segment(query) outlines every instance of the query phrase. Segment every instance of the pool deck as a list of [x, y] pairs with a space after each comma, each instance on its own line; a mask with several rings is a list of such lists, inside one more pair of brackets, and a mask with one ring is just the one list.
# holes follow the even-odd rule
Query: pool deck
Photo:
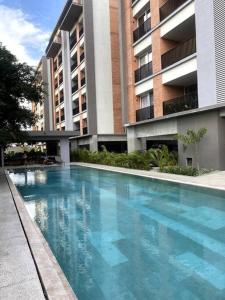
[[179, 175], [164, 173], [154, 170], [147, 171], [131, 169], [122, 168], [96, 164], [82, 163], [72, 163], [69, 165], [77, 165], [105, 170], [123, 173], [126, 174], [136, 175], [150, 178], [163, 180], [168, 181], [184, 184], [199, 186], [200, 187], [216, 189], [225, 191], [225, 171], [214, 171], [210, 173], [195, 177]]
[[30, 299], [73, 300], [77, 299], [51, 251], [43, 237], [39, 229], [31, 219], [27, 211], [19, 193], [9, 177], [4, 170], [0, 168], [0, 249], [0, 299], [9, 300], [14, 300], [21, 299], [25, 300]]

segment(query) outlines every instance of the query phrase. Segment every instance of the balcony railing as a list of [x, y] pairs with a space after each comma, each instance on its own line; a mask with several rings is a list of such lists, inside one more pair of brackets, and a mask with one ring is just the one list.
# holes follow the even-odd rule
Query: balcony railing
[[78, 39], [74, 38], [70, 40], [70, 50], [76, 45], [77, 41], [77, 40]]
[[64, 96], [60, 97], [60, 103], [64, 102], [64, 97], [62, 97]]
[[65, 116], [63, 115], [61, 115], [61, 121], [62, 123], [65, 119]]
[[83, 35], [84, 31], [83, 27], [82, 27], [79, 32], [79, 37], [81, 37]]
[[81, 79], [81, 88], [84, 84], [85, 86], [86, 81], [85, 77]]
[[168, 0], [160, 9], [160, 19], [161, 21], [165, 19], [167, 17], [174, 11], [188, 0]]
[[59, 78], [59, 85], [63, 83], [63, 77], [61, 78]]
[[148, 18], [148, 19], [135, 30], [134, 29], [133, 36], [133, 41], [134, 43], [140, 39], [142, 37], [148, 32], [151, 30], [151, 18]]
[[198, 108], [198, 97], [197, 92], [192, 92], [194, 93], [187, 94], [180, 97], [163, 102], [163, 115], [167, 115], [184, 111]]
[[78, 84], [75, 84], [72, 88], [72, 94], [76, 92], [78, 89]]
[[154, 118], [154, 105], [153, 105], [137, 110], [136, 113], [136, 122], [138, 122]]
[[58, 66], [60, 67], [62, 63], [62, 59], [61, 55], [58, 59]]
[[59, 117], [56, 117], [56, 122], [58, 125], [59, 121]]
[[77, 62], [78, 61], [74, 62], [71, 66], [71, 71], [72, 73], [74, 69], [75, 70], [78, 65]]
[[74, 109], [73, 107], [73, 115], [75, 115], [79, 114], [79, 107], [75, 107]]
[[162, 61], [162, 67], [163, 69], [195, 53], [196, 53], [196, 37], [194, 37], [186, 41], [162, 55], [161, 59]]
[[84, 136], [86, 134], [88, 134], [88, 128], [87, 127], [83, 127], [83, 132]]
[[84, 51], [80, 56], [80, 64], [84, 59]]
[[54, 86], [56, 90], [58, 87], [58, 82], [56, 82]]
[[135, 82], [141, 81], [143, 79], [148, 77], [152, 75], [152, 62], [151, 62], [149, 63], [148, 63], [142, 66], [138, 69], [135, 72]]
[[85, 111], [87, 108], [87, 103], [85, 102], [83, 103], [82, 104], [82, 111]]

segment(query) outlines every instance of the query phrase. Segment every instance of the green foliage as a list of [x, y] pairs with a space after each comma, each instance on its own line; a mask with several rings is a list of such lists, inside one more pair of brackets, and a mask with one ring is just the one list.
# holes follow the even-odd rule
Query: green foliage
[[194, 129], [188, 129], [186, 133], [186, 135], [180, 134], [178, 132], [177, 137], [184, 145], [187, 145], [196, 144], [200, 142], [207, 132], [207, 129], [205, 128], [201, 128], [197, 131], [192, 130]]
[[185, 166], [167, 166], [169, 167], [163, 166], [165, 167], [160, 168], [160, 171], [164, 173], [176, 174], [181, 175], [192, 176], [196, 176], [200, 175], [199, 170], [196, 168]]
[[[173, 165], [177, 162], [174, 154], [169, 152], [167, 147], [164, 145], [162, 149], [151, 149], [143, 153], [138, 152], [128, 153], [130, 154], [124, 153], [119, 153], [107, 152], [105, 148], [100, 152], [91, 152], [87, 150], [77, 150], [72, 152], [71, 157], [72, 161], [80, 162], [84, 162], [97, 164], [101, 164], [119, 167], [130, 168], [134, 169], [149, 170], [153, 166]], [[159, 160], [158, 162], [157, 157]]]
[[0, 46], [0, 146], [4, 146], [9, 143], [13, 142], [24, 141], [26, 134], [21, 128], [26, 129], [34, 124], [36, 120], [35, 116], [27, 106], [31, 102], [39, 102], [43, 95], [43, 88], [41, 85], [37, 85], [35, 78], [36, 74], [34, 69], [26, 64], [22, 64], [17, 61], [16, 57], [9, 52], [4, 46]]
[[153, 166], [160, 167], [171, 165], [176, 165], [177, 163], [177, 157], [176, 153], [172, 152], [169, 152], [168, 147], [165, 145], [163, 145], [162, 148], [153, 149], [148, 150], [148, 154], [150, 159], [150, 161]]
[[182, 142], [184, 147], [184, 151], [186, 151], [187, 147], [190, 145], [194, 145], [194, 149], [195, 153], [194, 153], [196, 164], [196, 166], [198, 170], [200, 169], [199, 162], [199, 144], [200, 142], [206, 134], [207, 133], [207, 129], [205, 128], [201, 128], [197, 131], [192, 130], [194, 129], [188, 129], [185, 135], [177, 133], [177, 139], [181, 141]]

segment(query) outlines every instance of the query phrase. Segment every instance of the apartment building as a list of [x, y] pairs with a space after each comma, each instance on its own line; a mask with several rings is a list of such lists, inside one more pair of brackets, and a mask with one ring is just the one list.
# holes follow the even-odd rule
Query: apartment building
[[50, 73], [50, 63], [45, 56], [43, 56], [40, 61], [36, 71], [36, 79], [38, 84], [42, 86], [44, 91], [42, 101], [36, 104], [32, 103], [32, 111], [37, 115], [38, 119], [35, 125], [32, 129], [35, 131], [48, 131], [53, 130], [53, 121], [52, 100], [51, 85], [50, 83], [51, 81], [49, 77]]
[[[96, 151], [104, 144], [108, 150], [124, 151], [127, 147], [128, 151], [143, 150], [162, 144], [167, 144], [170, 149], [178, 149], [181, 164], [194, 162], [193, 148], [184, 153], [182, 145], [174, 138], [178, 132], [183, 133], [189, 128], [196, 129], [206, 127], [208, 131], [200, 148], [202, 152], [200, 163], [202, 167], [225, 169], [225, 140], [224, 136], [225, 128], [225, 33], [225, 2], [221, 0], [204, 1], [198, 0], [68, 0], [60, 16], [45, 53], [44, 71], [49, 93], [48, 101], [52, 103], [48, 107], [49, 128], [61, 131], [74, 131], [74, 136], [71, 140], [72, 149], [85, 147]], [[37, 129], [45, 128], [45, 123], [41, 119]], [[41, 107], [35, 110], [41, 113]], [[39, 68], [43, 65], [43, 58]]]
[[[91, 0], [68, 0], [63, 10], [55, 27], [46, 50], [45, 57], [47, 63], [50, 67], [45, 69], [46, 75], [49, 79], [49, 92], [51, 96], [52, 108], [52, 126], [53, 130], [64, 131], [73, 131], [75, 136], [71, 140], [71, 144], [72, 148], [83, 147], [93, 150], [99, 150], [103, 144], [110, 150], [114, 150], [119, 151], [126, 150], [126, 137], [122, 121], [123, 105], [121, 98], [120, 75], [120, 59], [119, 36], [119, 2], [114, 0], [105, 0], [101, 1]], [[37, 126], [39, 130], [46, 127], [40, 127], [42, 120], [41, 118]]]
[[166, 144], [172, 149], [178, 149], [181, 163], [186, 164], [194, 161], [193, 153], [194, 149], [190, 149], [184, 153], [183, 148], [174, 137], [179, 132], [184, 133], [188, 128], [197, 129], [205, 126], [209, 132], [200, 147], [201, 155], [200, 162], [203, 167], [225, 169], [225, 121], [224, 117], [225, 93], [225, 36], [224, 32], [225, 24], [225, 2], [221, 0], [208, 1], [196, 0], [123, 0], [121, 9], [123, 37], [121, 41], [123, 50], [120, 63], [124, 66], [123, 80], [122, 84], [127, 107], [126, 124], [127, 133], [128, 151], [144, 150], [158, 144]]

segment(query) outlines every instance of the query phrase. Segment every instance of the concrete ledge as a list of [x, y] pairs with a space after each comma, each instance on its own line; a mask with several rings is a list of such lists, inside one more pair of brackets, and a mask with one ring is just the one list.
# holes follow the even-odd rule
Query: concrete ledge
[[34, 261], [44, 290], [46, 295], [47, 299], [58, 300], [64, 299], [73, 300], [77, 300], [77, 299], [65, 276], [42, 234], [40, 230], [30, 217], [26, 208], [23, 200], [8, 174], [6, 172], [6, 175], [11, 192], [25, 233], [27, 238]]
[[167, 181], [176, 183], [181, 184], [194, 186], [203, 188], [216, 190], [225, 191], [225, 171], [215, 171], [211, 173], [195, 177], [181, 175], [177, 175], [165, 173], [161, 173], [153, 170], [148, 171], [115, 167], [104, 165], [85, 163], [71, 163], [70, 165], [87, 167], [92, 168], [109, 171], [122, 173], [125, 174], [145, 177], [153, 179], [157, 179], [163, 181]]

